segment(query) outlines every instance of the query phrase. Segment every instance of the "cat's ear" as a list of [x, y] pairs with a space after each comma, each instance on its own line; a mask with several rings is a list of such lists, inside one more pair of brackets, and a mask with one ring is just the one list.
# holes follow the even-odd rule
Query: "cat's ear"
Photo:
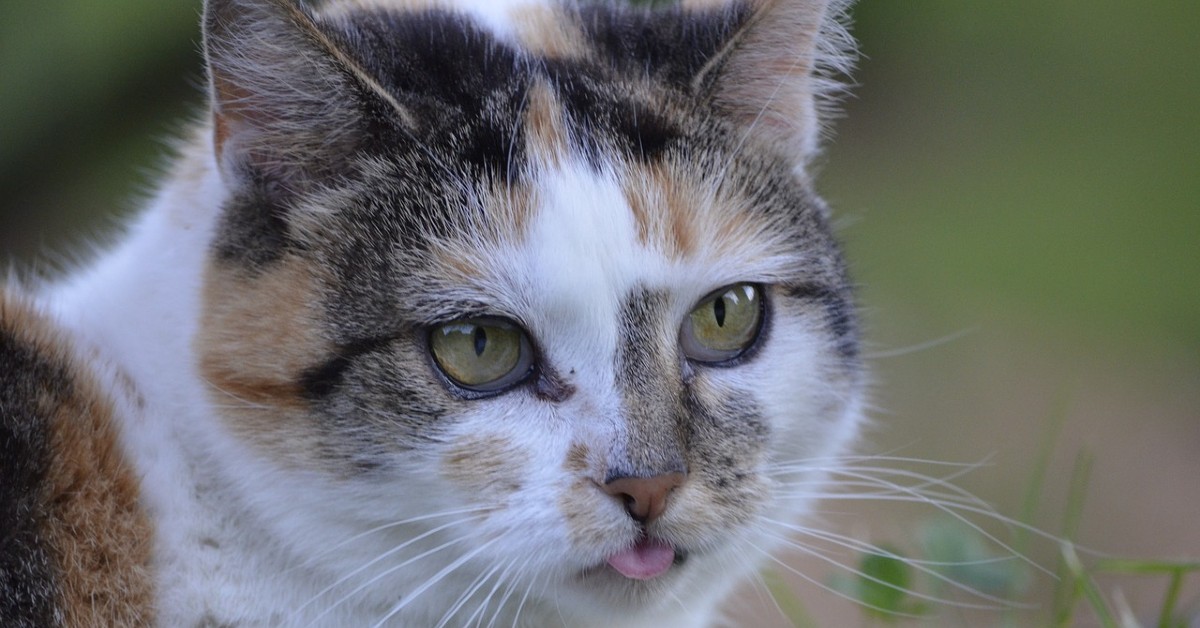
[[368, 134], [363, 126], [365, 108], [381, 108], [389, 118], [407, 122], [406, 113], [315, 21], [306, 8], [295, 0], [207, 0], [204, 15], [204, 49], [208, 67], [215, 150], [221, 174], [231, 186], [252, 181], [275, 190], [296, 192], [305, 189], [311, 182], [336, 171], [337, 165], [360, 146]]
[[[840, 86], [830, 77], [847, 72], [852, 62], [852, 40], [841, 23], [848, 0], [749, 0], [750, 9], [725, 43], [694, 78], [693, 89], [710, 100], [718, 110], [744, 129], [778, 145], [804, 164], [818, 152], [822, 132], [822, 106]], [[685, 9], [701, 10], [714, 4], [713, 0], [684, 0]]]

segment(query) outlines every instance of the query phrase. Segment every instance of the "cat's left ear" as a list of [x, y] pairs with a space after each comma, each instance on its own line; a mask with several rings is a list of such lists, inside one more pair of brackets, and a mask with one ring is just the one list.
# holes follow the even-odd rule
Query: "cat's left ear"
[[251, 182], [263, 189], [286, 195], [300, 192], [331, 175], [377, 130], [364, 128], [364, 120], [392, 120], [403, 126], [407, 114], [340, 46], [333, 36], [321, 28], [304, 4], [296, 0], [206, 0], [204, 16], [204, 49], [208, 65], [215, 151], [221, 173], [228, 185], [237, 186]]
[[[748, 13], [742, 13], [742, 22], [693, 80], [693, 90], [710, 100], [717, 109], [748, 132], [775, 144], [803, 164], [818, 153], [822, 130], [822, 105], [840, 86], [831, 77], [847, 72], [852, 62], [853, 41], [843, 26], [843, 19], [849, 0], [750, 0]], [[684, 10], [703, 10], [714, 4], [714, 0], [683, 0]]]

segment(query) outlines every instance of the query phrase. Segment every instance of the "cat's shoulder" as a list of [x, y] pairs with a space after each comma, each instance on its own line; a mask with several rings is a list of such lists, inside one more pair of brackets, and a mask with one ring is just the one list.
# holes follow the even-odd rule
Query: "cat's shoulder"
[[0, 613], [0, 626], [95, 625], [144, 625], [153, 613], [149, 566], [152, 529], [140, 502], [137, 476], [122, 453], [116, 420], [124, 405], [118, 402], [119, 377], [80, 347], [71, 334], [26, 296], [12, 289], [0, 288]]

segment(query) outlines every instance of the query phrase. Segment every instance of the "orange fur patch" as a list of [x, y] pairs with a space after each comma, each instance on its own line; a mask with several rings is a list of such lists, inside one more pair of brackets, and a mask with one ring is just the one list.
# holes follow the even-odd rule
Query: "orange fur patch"
[[98, 381], [95, 367], [80, 359], [72, 349], [73, 341], [49, 321], [17, 299], [6, 295], [0, 298], [0, 325], [12, 332], [64, 379], [60, 382], [38, 382], [37, 413], [48, 430], [50, 458], [43, 486], [45, 519], [42, 533], [56, 565], [57, 607], [66, 626], [127, 626], [152, 624], [155, 613], [151, 559], [153, 527], [140, 502], [140, 487], [137, 475], [130, 468], [119, 441], [115, 402]]
[[200, 373], [213, 390], [214, 402], [231, 421], [231, 430], [286, 459], [305, 460], [306, 446], [317, 435], [305, 433], [286, 419], [308, 408], [298, 381], [302, 372], [329, 355], [333, 348], [322, 338], [316, 322], [315, 270], [296, 258], [285, 258], [255, 276], [213, 263], [206, 269], [201, 324], [195, 343], [200, 360]]
[[508, 439], [491, 436], [482, 438], [468, 437], [457, 441], [446, 455], [442, 464], [445, 475], [467, 490], [488, 497], [483, 501], [494, 502], [496, 497], [503, 497], [521, 490], [525, 473], [520, 462], [526, 458]]
[[553, 7], [533, 3], [516, 8], [512, 13], [511, 18], [516, 30], [517, 39], [525, 49], [535, 54], [552, 58], [578, 58], [587, 55], [589, 51], [583, 44], [587, 40], [579, 26], [561, 11]]
[[606, 502], [612, 501], [611, 497], [602, 493], [598, 485], [590, 478], [580, 477], [573, 481], [561, 495], [558, 501], [559, 510], [566, 523], [570, 540], [576, 546], [589, 548], [599, 546], [611, 540], [612, 534], [611, 527], [603, 525], [603, 518], [600, 514]]
[[560, 496], [558, 506], [567, 526], [572, 543], [578, 546], [591, 548], [609, 542], [612, 535], [612, 528], [604, 524], [604, 518], [601, 514], [607, 502], [611, 502], [613, 498], [604, 494], [599, 483], [603, 478], [602, 463], [593, 460], [593, 451], [586, 443], [578, 441], [571, 444], [563, 461], [563, 468], [573, 480]]
[[537, 81], [529, 88], [524, 114], [524, 125], [530, 153], [545, 166], [552, 167], [557, 166], [569, 151], [569, 136], [562, 106], [552, 88], [543, 81]]
[[624, 192], [637, 226], [639, 240], [643, 245], [655, 247], [672, 258], [681, 259], [692, 257], [697, 253], [698, 243], [697, 223], [705, 204], [704, 198], [697, 187], [664, 164], [633, 166], [634, 172], [624, 180]]
[[571, 445], [569, 449], [563, 465], [564, 470], [578, 474], [586, 474], [590, 467], [589, 463], [590, 449], [587, 445], [581, 442], [576, 442]]

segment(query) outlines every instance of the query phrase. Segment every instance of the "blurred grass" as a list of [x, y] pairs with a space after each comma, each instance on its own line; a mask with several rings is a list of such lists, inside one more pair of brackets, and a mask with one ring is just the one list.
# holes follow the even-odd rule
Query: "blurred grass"
[[54, 0], [8, 0], [0, 20], [0, 261], [26, 260], [49, 251], [58, 251], [81, 231], [92, 231], [115, 212], [131, 206], [135, 192], [148, 183], [145, 169], [157, 163], [163, 140], [170, 136], [190, 107], [199, 103], [196, 77], [202, 76], [198, 46], [199, 3], [138, 0]]
[[985, 4], [927, 0], [912, 3], [866, 2], [859, 7], [857, 30], [866, 56], [858, 89], [831, 152], [824, 187], [837, 208], [868, 213], [848, 237], [852, 258], [888, 301], [915, 301], [955, 322], [984, 309], [1003, 309], [1089, 340], [1104, 338], [1131, 346], [1196, 353], [1200, 346], [1200, 62], [1200, 39], [1189, 30], [1200, 21], [1200, 3], [1090, 3], [1086, 6], [1026, 1]]

